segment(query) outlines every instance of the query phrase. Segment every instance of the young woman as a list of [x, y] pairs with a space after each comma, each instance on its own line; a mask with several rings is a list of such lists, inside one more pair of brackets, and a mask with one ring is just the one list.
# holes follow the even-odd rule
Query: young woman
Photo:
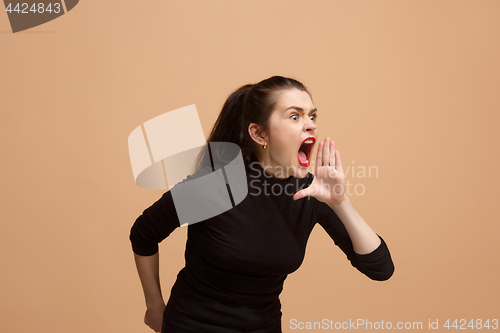
[[393, 273], [394, 267], [388, 248], [383, 239], [370, 228], [352, 206], [344, 190], [344, 176], [339, 153], [330, 137], [319, 143], [314, 176], [308, 172], [313, 146], [317, 137], [317, 111], [306, 88], [296, 80], [275, 75], [258, 83], [243, 86], [231, 94], [225, 103], [207, 142], [231, 142], [239, 145], [244, 159], [248, 182], [248, 194], [242, 202], [228, 211], [201, 222], [189, 225], [185, 254], [185, 267], [179, 272], [166, 306], [160, 289], [158, 244], [180, 225], [170, 190], [137, 218], [131, 230], [130, 238], [146, 301], [145, 323], [156, 332], [234, 332], [273, 333], [282, 332], [280, 294], [287, 275], [298, 269], [304, 257], [307, 240], [315, 224], [319, 223], [347, 256], [352, 265], [373, 280], [388, 280]]

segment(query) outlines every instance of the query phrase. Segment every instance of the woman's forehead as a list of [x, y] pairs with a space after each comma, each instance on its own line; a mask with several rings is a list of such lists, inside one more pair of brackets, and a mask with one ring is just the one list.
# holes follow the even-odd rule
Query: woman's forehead
[[278, 99], [276, 105], [278, 110], [284, 110], [292, 106], [295, 106], [303, 109], [307, 112], [312, 109], [315, 109], [311, 98], [309, 94], [305, 91], [300, 90], [296, 89], [288, 89], [283, 91], [278, 95]]

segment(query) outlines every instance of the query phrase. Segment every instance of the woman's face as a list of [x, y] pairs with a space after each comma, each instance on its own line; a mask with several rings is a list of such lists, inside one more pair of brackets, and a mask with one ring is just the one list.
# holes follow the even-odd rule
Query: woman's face
[[267, 172], [274, 175], [278, 178], [286, 178], [291, 175], [300, 178], [306, 177], [311, 160], [312, 151], [317, 137], [316, 114], [316, 109], [309, 94], [307, 92], [296, 89], [288, 89], [281, 91], [278, 95], [276, 105], [269, 120], [269, 127], [264, 139], [267, 144], [267, 149], [260, 149], [260, 162]]

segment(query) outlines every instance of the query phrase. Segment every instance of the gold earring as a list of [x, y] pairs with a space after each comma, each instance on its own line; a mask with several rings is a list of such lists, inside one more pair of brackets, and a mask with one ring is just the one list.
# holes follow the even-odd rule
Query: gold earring
[[267, 144], [265, 141], [264, 144], [263, 149], [266, 149], [267, 145]]

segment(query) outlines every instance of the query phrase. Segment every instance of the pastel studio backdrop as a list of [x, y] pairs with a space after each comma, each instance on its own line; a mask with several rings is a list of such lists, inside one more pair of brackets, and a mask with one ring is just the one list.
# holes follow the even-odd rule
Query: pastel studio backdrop
[[[498, 196], [500, 79], [500, 2], [493, 0], [266, 1], [105, 1], [85, 0], [61, 17], [23, 32], [12, 33], [6, 13], [0, 13], [1, 209], [0, 251], [3, 255], [0, 279], [0, 332], [124, 332], [151, 332], [143, 323], [145, 304], [128, 237], [133, 221], [166, 191], [141, 188], [135, 184], [126, 140], [134, 128], [157, 116], [194, 103], [206, 137], [229, 93], [240, 86], [275, 75], [291, 76], [307, 84], [318, 111], [319, 140], [329, 136], [335, 140], [350, 184], [351, 201], [359, 213], [388, 243], [397, 270], [389, 281], [374, 282], [355, 270], [319, 225], [312, 231], [303, 265], [287, 278], [281, 298], [284, 332], [293, 332], [290, 322], [367, 320], [373, 322], [421, 322], [438, 321], [440, 332], [446, 319], [500, 319]], [[182, 265], [187, 228], [179, 228], [160, 245], [161, 279], [165, 301]], [[182, 120], [174, 125], [182, 130]]]

